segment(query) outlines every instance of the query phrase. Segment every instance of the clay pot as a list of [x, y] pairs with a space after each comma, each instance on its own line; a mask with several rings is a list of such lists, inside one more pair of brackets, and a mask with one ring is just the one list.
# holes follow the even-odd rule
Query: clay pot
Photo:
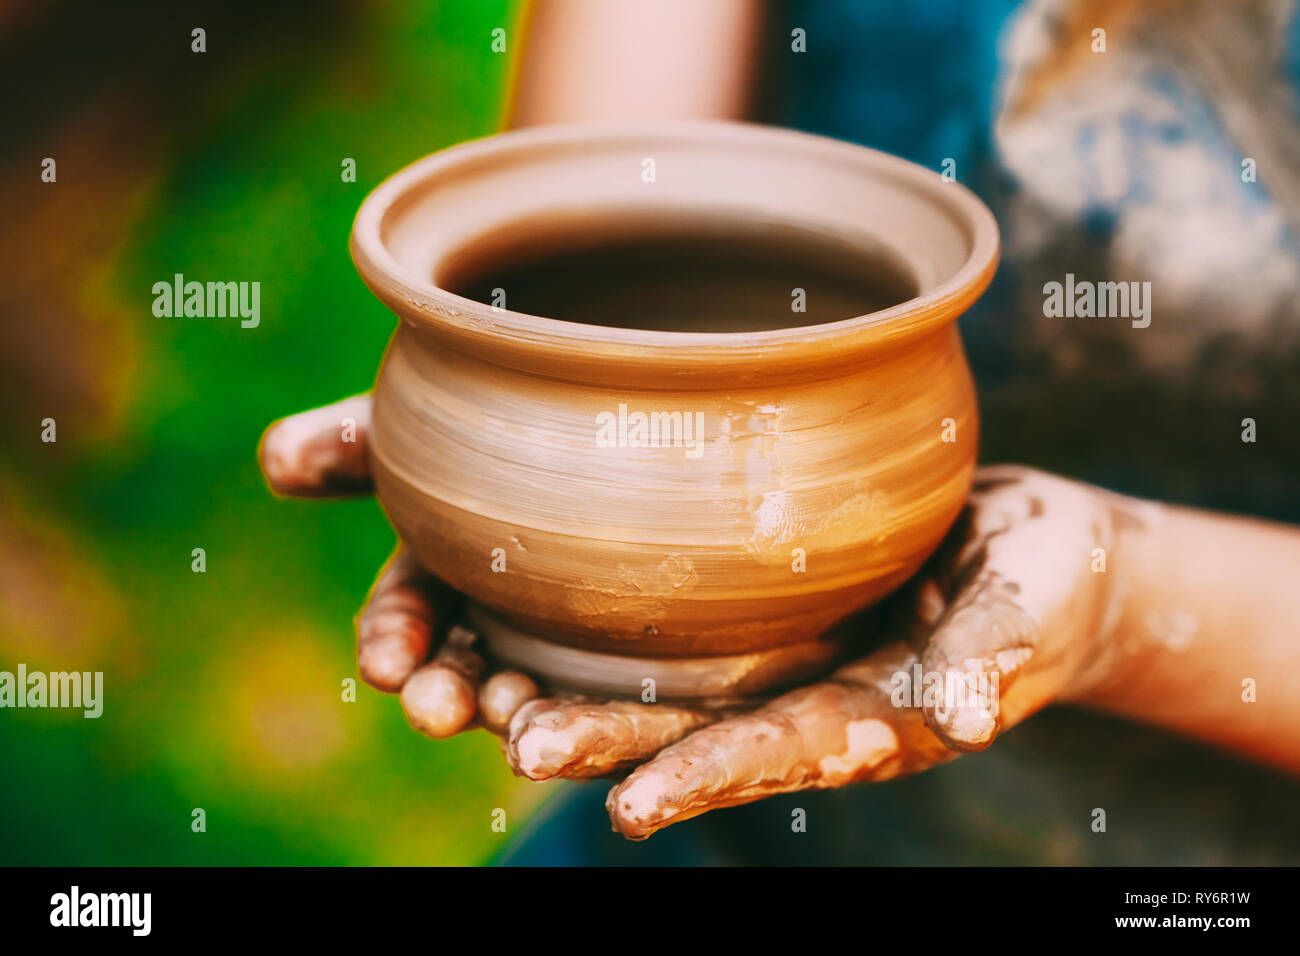
[[[996, 223], [976, 196], [932, 171], [871, 150], [794, 132], [730, 123], [694, 122], [651, 126], [545, 127], [500, 135], [429, 156], [389, 178], [366, 199], [355, 221], [351, 249], [362, 278], [401, 320], [375, 386], [372, 464], [378, 495], [397, 531], [431, 572], [474, 600], [471, 616], [498, 656], [563, 686], [640, 696], [646, 676], [656, 679], [659, 698], [747, 694], [799, 679], [828, 664], [839, 647], [834, 627], [906, 581], [939, 543], [967, 497], [977, 452], [977, 414], [972, 380], [954, 322], [992, 279], [998, 248]], [[744, 332], [698, 332], [619, 327], [619, 315], [584, 325], [496, 308], [439, 287], [448, 271], [485, 250], [508, 257], [567, 236], [592, 244], [622, 224], [712, 223], [724, 218], [792, 247], [814, 236], [901, 274], [915, 296], [880, 311], [828, 323]], [[598, 432], [622, 414], [676, 412], [704, 425], [697, 448], [604, 446]]]

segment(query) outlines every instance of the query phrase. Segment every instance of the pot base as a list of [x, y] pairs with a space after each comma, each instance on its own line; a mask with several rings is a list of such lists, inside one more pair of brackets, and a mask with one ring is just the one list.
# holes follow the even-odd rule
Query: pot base
[[466, 621], [483, 639], [492, 656], [501, 663], [525, 672], [552, 688], [626, 699], [642, 699], [646, 689], [653, 688], [654, 698], [693, 701], [745, 698], [807, 679], [828, 667], [839, 654], [847, 630], [842, 626], [812, 641], [751, 653], [705, 657], [656, 657], [610, 654], [566, 646], [525, 633], [481, 605], [469, 601], [465, 611]]

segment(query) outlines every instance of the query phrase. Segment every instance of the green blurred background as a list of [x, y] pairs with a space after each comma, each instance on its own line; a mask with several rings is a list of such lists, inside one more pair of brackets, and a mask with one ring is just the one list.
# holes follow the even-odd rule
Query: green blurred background
[[[451, 3], [227, 4], [116, 6], [15, 4], [0, 14], [9, 138], [0, 195], [6, 213], [0, 319], [0, 384], [11, 419], [0, 471], [0, 670], [102, 670], [105, 704], [98, 721], [69, 710], [0, 710], [0, 864], [470, 864], [490, 860], [549, 790], [511, 777], [494, 738], [481, 731], [437, 743], [412, 732], [397, 701], [358, 682], [355, 703], [343, 701], [343, 680], [356, 677], [352, 618], [395, 538], [375, 501], [294, 502], [273, 499], [261, 479], [254, 451], [271, 419], [368, 389], [396, 320], [359, 281], [346, 249], [351, 220], [364, 196], [384, 177], [426, 153], [494, 131], [502, 113], [509, 58], [491, 50], [493, 28], [513, 29], [516, 5], [500, 0]], [[151, 286], [179, 272], [196, 280], [261, 281], [261, 325], [242, 330], [237, 319], [154, 318]], [[207, 29], [207, 53], [192, 53], [190, 30]], [[57, 419], [57, 444], [39, 441], [46, 416]], [[40, 162], [57, 160], [57, 183], [40, 182]], [[192, 548], [206, 549], [206, 573], [191, 572]], [[356, 160], [356, 183], [341, 181], [343, 159]], [[496, 807], [507, 810], [507, 833], [491, 829]], [[193, 808], [206, 811], [206, 833], [191, 830]]]

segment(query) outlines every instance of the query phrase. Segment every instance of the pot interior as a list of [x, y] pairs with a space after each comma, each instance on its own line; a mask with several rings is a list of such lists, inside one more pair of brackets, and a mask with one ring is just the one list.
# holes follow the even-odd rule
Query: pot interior
[[831, 233], [788, 222], [744, 218], [733, 211], [682, 209], [670, 214], [639, 208], [605, 211], [593, 221], [591, 214], [553, 212], [516, 221], [480, 236], [445, 256], [431, 278], [437, 286], [475, 301], [520, 313], [599, 326], [684, 332], [746, 332], [815, 325], [864, 315], [899, 304], [920, 294], [920, 281], [896, 253], [866, 237]]

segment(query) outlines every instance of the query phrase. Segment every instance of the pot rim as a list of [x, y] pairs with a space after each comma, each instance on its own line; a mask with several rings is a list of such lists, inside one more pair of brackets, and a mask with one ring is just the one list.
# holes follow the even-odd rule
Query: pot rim
[[[685, 120], [662, 122], [609, 122], [547, 125], [506, 132], [459, 144], [422, 158], [388, 177], [365, 198], [354, 220], [350, 247], [356, 267], [371, 290], [407, 323], [457, 349], [509, 367], [558, 377], [626, 381], [620, 364], [676, 380], [735, 371], [750, 378], [760, 365], [769, 372], [777, 365], [828, 368], [867, 363], [878, 349], [953, 322], [988, 288], [999, 260], [999, 231], [992, 212], [973, 192], [929, 169], [887, 153], [827, 137], [759, 124], [714, 120]], [[746, 332], [698, 332], [636, 329], [580, 323], [496, 308], [448, 291], [399, 264], [383, 239], [390, 215], [402, 215], [407, 199], [436, 177], [514, 152], [524, 156], [537, 149], [652, 139], [709, 144], [721, 143], [804, 155], [811, 162], [843, 162], [918, 193], [957, 222], [967, 234], [970, 253], [955, 273], [912, 298], [876, 312], [825, 323]]]

